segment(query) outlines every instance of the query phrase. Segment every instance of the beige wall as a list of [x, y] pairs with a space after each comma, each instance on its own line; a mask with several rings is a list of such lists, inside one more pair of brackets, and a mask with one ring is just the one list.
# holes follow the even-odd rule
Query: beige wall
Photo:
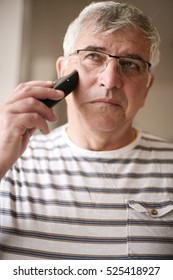
[[16, 84], [19, 79], [19, 72], [20, 63], [19, 65], [21, 50], [22, 31], [23, 23], [23, 0], [0, 0], [0, 100], [4, 99], [6, 95], [10, 93], [12, 89], [16, 86]]
[[[10, 7], [10, 11], [12, 14], [12, 6], [19, 1], [25, 3], [22, 43], [21, 60], [18, 58], [18, 65], [20, 65], [20, 78], [16, 82], [21, 80], [44, 79], [56, 79], [55, 62], [57, 57], [62, 54], [62, 44], [65, 31], [69, 23], [76, 17], [78, 13], [84, 6], [93, 1], [83, 0], [36, 0], [38, 1], [30, 0], [0, 0], [0, 8], [1, 2], [14, 2]], [[172, 73], [173, 53], [173, 34], [172, 30], [173, 22], [173, 0], [131, 0], [130, 2], [134, 4], [152, 16], [154, 22], [160, 32], [162, 40], [161, 49], [162, 54], [160, 64], [154, 72], [156, 76], [155, 83], [151, 91], [145, 107], [138, 115], [136, 119], [136, 124], [146, 130], [157, 135], [173, 140], [173, 129], [172, 125], [173, 115], [173, 77]], [[9, 25], [13, 26], [14, 18], [9, 16], [9, 11], [5, 10], [7, 16], [4, 19], [4, 27], [10, 34]], [[64, 122], [66, 118], [66, 113], [64, 113], [64, 103], [60, 103], [56, 108], [60, 117], [60, 123]], [[18, 35], [17, 31], [13, 30], [13, 38], [10, 44], [6, 41], [7, 47], [6, 56], [9, 56], [11, 52], [14, 53], [12, 41], [15, 41], [14, 34]], [[8, 93], [8, 90], [4, 90], [7, 77], [6, 75], [1, 81], [1, 97]], [[1, 51], [0, 46], [0, 59], [4, 55]], [[10, 83], [9, 88], [13, 86], [14, 82]], [[19, 48], [20, 50], [20, 44], [18, 41]], [[120, 0], [118, 2], [124, 2]]]

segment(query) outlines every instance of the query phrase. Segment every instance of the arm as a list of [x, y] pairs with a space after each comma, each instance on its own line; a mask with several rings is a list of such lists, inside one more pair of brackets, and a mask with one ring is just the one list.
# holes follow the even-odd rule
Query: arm
[[50, 82], [34, 81], [21, 84], [15, 89], [5, 102], [0, 103], [0, 180], [7, 171], [15, 162], [22, 154], [25, 150], [29, 140], [34, 131], [38, 129], [45, 134], [49, 133], [49, 129], [47, 121], [56, 121], [57, 119], [52, 109], [49, 108], [42, 102], [38, 100], [47, 98], [57, 100], [61, 99], [64, 95], [62, 91], [57, 91], [52, 88], [53, 84], [54, 83]]

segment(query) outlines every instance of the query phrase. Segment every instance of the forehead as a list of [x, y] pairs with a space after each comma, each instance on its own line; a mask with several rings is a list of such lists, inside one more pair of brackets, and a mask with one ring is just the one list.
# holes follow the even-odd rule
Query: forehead
[[136, 29], [124, 28], [119, 29], [109, 34], [105, 34], [104, 32], [96, 34], [93, 33], [92, 30], [91, 26], [87, 26], [81, 33], [76, 43], [75, 48], [76, 49], [80, 49], [85, 48], [89, 46], [94, 46], [98, 47], [103, 48], [108, 52], [111, 54], [120, 55], [124, 55], [128, 53], [135, 53], [142, 56], [146, 58], [149, 58], [150, 50], [150, 41], [147, 39], [142, 31]]

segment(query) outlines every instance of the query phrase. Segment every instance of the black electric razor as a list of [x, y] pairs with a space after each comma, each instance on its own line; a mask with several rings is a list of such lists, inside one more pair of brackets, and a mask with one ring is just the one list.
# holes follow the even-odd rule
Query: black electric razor
[[[64, 97], [65, 97], [72, 92], [75, 88], [77, 84], [79, 76], [77, 71], [75, 70], [70, 74], [66, 76], [59, 78], [54, 82], [54, 84], [53, 88], [59, 90], [63, 91], [65, 95]], [[41, 101], [45, 104], [50, 108], [51, 108], [63, 99], [58, 100], [46, 99], [42, 100]]]

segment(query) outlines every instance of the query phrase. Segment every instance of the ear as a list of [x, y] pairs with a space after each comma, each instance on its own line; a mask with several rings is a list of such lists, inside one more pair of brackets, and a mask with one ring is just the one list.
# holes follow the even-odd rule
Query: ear
[[153, 84], [154, 82], [154, 75], [150, 73], [149, 76], [148, 81], [146, 86], [148, 89], [149, 90]]
[[56, 62], [56, 69], [58, 77], [62, 77], [66, 74], [64, 73], [65, 71], [65, 58], [62, 56], [58, 58]]

